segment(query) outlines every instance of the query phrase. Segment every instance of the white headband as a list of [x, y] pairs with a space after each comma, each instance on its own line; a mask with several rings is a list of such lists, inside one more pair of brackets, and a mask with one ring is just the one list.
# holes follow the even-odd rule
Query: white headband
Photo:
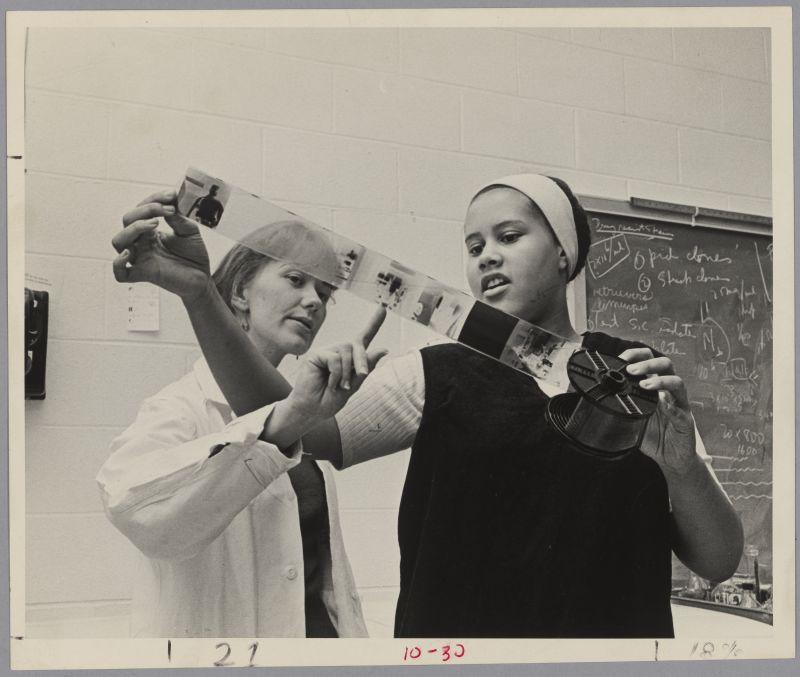
[[482, 186], [475, 194], [487, 188], [497, 186], [504, 186], [512, 188], [522, 193], [531, 199], [542, 212], [556, 237], [565, 254], [568, 265], [568, 278], [572, 277], [577, 263], [578, 253], [578, 247], [576, 227], [571, 203], [562, 189], [551, 179], [545, 176], [537, 174], [520, 174], [505, 177], [488, 183]]

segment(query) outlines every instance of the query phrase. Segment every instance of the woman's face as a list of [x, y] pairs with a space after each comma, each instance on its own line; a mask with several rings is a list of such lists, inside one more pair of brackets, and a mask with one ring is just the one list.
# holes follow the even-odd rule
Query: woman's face
[[533, 323], [543, 324], [563, 299], [566, 282], [566, 263], [560, 246], [542, 213], [525, 195], [511, 188], [499, 187], [480, 194], [469, 206], [465, 220], [466, 272], [469, 285], [474, 296], [487, 304]]
[[333, 287], [304, 273], [293, 264], [279, 261], [266, 261], [243, 291], [248, 303], [250, 327], [248, 333], [251, 339], [263, 354], [277, 357], [278, 361], [287, 354], [303, 354], [309, 349], [326, 316], [326, 308]]

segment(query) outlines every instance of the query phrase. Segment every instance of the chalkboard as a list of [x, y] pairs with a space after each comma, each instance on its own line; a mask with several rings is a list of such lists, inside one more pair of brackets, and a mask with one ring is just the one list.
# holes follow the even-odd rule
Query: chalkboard
[[686, 384], [697, 425], [716, 474], [743, 520], [746, 543], [759, 547], [759, 558], [771, 576], [772, 456], [772, 237], [639, 218], [590, 212], [592, 239], [586, 270], [587, 328], [646, 343], [670, 358]]

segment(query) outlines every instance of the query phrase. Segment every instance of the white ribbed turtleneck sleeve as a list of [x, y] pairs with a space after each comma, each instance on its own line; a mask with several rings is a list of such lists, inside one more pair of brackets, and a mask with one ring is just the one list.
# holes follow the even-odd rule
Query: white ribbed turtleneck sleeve
[[343, 468], [409, 448], [412, 445], [421, 421], [425, 395], [424, 375], [421, 355], [418, 349], [394, 358], [385, 360], [369, 375], [360, 388], [336, 416], [342, 443]]

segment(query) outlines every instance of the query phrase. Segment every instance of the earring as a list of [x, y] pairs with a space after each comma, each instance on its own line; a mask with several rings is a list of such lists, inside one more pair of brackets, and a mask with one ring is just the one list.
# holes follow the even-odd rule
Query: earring
[[250, 327], [247, 317], [246, 316], [242, 318], [240, 323], [242, 328], [245, 332], [248, 332]]

